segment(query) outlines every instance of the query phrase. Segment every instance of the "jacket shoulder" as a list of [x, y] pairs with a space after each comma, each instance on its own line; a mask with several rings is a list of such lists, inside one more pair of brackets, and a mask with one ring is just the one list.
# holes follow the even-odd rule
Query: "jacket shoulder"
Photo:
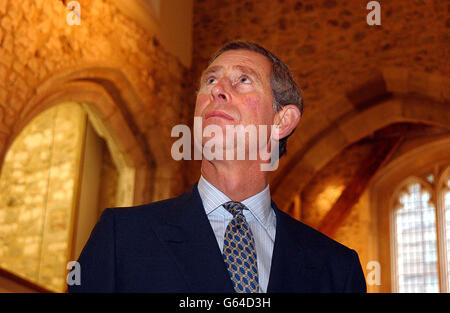
[[281, 213], [286, 226], [290, 233], [292, 238], [296, 241], [300, 249], [306, 250], [310, 258], [321, 268], [321, 272], [327, 277], [331, 277], [335, 285], [331, 290], [337, 290], [341, 292], [366, 292], [367, 289], [364, 275], [357, 252], [332, 239], [315, 229], [301, 222], [296, 220], [284, 213]]
[[349, 248], [308, 225], [293, 218], [287, 214], [283, 212], [279, 213], [283, 216], [286, 224], [292, 236], [296, 239], [300, 246], [310, 248], [319, 252], [326, 253], [327, 251], [334, 254], [338, 253], [344, 255], [352, 255], [355, 253], [354, 250]]
[[104, 214], [109, 215], [114, 215], [118, 219], [131, 219], [135, 218], [139, 219], [145, 217], [150, 217], [154, 219], [164, 218], [164, 216], [174, 209], [186, 206], [189, 202], [189, 198], [191, 191], [189, 191], [175, 197], [157, 201], [140, 205], [135, 206], [123, 207], [116, 207], [108, 208], [104, 210]]

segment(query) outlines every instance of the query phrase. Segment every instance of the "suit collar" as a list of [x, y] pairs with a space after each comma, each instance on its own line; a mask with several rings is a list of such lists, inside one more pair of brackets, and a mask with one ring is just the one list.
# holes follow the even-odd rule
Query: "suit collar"
[[276, 232], [271, 268], [267, 292], [269, 293], [292, 292], [311, 292], [314, 288], [316, 282], [314, 281], [317, 276], [319, 269], [317, 265], [317, 257], [314, 252], [304, 240], [308, 240], [298, 232], [299, 227], [298, 223], [285, 213], [278, 209], [275, 203], [272, 200], [272, 206], [276, 214], [277, 221]]
[[186, 281], [187, 284], [192, 292], [209, 292], [230, 293], [234, 291], [228, 272], [223, 261], [222, 255], [218, 245], [213, 231], [205, 212], [197, 187], [197, 182], [192, 189], [174, 200], [176, 201], [170, 207], [166, 208], [165, 220], [162, 225], [158, 226], [156, 231], [174, 257], [179, 268]]
[[230, 201], [229, 197], [228, 197], [213, 185], [209, 182], [201, 175], [197, 185], [198, 191], [202, 201], [206, 214], [208, 215], [214, 211], [224, 203]]
[[[243, 204], [248, 208], [251, 213], [250, 215], [245, 214], [248, 220], [255, 218], [262, 227], [268, 231], [273, 241], [275, 234], [275, 229], [274, 225], [269, 225], [270, 219], [272, 213], [270, 191], [269, 184], [262, 191], [242, 201]], [[232, 215], [222, 207], [222, 204], [231, 200], [231, 199], [209, 182], [202, 176], [201, 176], [198, 182], [197, 187], [200, 196], [206, 213], [208, 215], [212, 213], [215, 214], [220, 214], [227, 215], [231, 219]]]

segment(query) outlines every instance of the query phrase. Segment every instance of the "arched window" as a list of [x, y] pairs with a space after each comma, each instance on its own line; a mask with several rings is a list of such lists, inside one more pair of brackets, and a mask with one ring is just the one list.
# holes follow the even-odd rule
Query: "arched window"
[[442, 192], [440, 196], [440, 202], [442, 205], [445, 217], [445, 232], [444, 232], [446, 239], [446, 250], [447, 278], [448, 287], [447, 291], [450, 291], [450, 167], [444, 173], [441, 179], [441, 184]]
[[450, 178], [448, 169], [444, 170], [435, 167], [434, 171], [420, 177], [410, 177], [401, 183], [393, 197], [394, 208], [391, 222], [393, 257], [392, 263], [394, 268], [393, 277], [396, 292], [445, 292], [449, 290], [448, 282], [449, 264], [447, 260], [450, 249], [450, 201], [449, 182]]

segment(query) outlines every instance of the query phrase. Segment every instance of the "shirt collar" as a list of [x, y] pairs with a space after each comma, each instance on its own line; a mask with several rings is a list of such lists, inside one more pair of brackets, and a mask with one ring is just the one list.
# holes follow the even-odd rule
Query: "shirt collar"
[[[271, 213], [271, 201], [269, 184], [262, 191], [240, 202], [245, 205], [260, 224], [266, 227]], [[221, 206], [222, 208], [222, 204], [232, 200], [209, 182], [202, 176], [201, 176], [198, 183], [198, 190], [207, 216]]]

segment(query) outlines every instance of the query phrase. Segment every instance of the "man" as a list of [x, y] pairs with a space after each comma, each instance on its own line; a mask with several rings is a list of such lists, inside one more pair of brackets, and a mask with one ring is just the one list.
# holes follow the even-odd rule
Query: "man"
[[[130, 208], [113, 208], [105, 210], [80, 256], [81, 284], [68, 287], [70, 292], [366, 292], [364, 275], [356, 252], [332, 240], [280, 211], [271, 200], [268, 182], [269, 171], [261, 170], [261, 165], [275, 160], [249, 157], [251, 142], [246, 142], [244, 159], [226, 158], [203, 158], [200, 179], [189, 191], [176, 198]], [[280, 156], [285, 153], [287, 137], [295, 130], [302, 113], [302, 97], [289, 69], [278, 58], [257, 44], [244, 41], [227, 43], [214, 57], [202, 75], [195, 108], [195, 117], [200, 119], [204, 130], [211, 124], [225, 131], [228, 126], [276, 125], [276, 132], [266, 131], [267, 138], [279, 140], [279, 147], [273, 145], [271, 140], [264, 141], [257, 151], [278, 149]], [[212, 139], [225, 146], [219, 155], [230, 156], [225, 153], [236, 148], [235, 142], [222, 141], [221, 137], [212, 136], [201, 141], [203, 147]], [[258, 134], [265, 131], [258, 128]]]

